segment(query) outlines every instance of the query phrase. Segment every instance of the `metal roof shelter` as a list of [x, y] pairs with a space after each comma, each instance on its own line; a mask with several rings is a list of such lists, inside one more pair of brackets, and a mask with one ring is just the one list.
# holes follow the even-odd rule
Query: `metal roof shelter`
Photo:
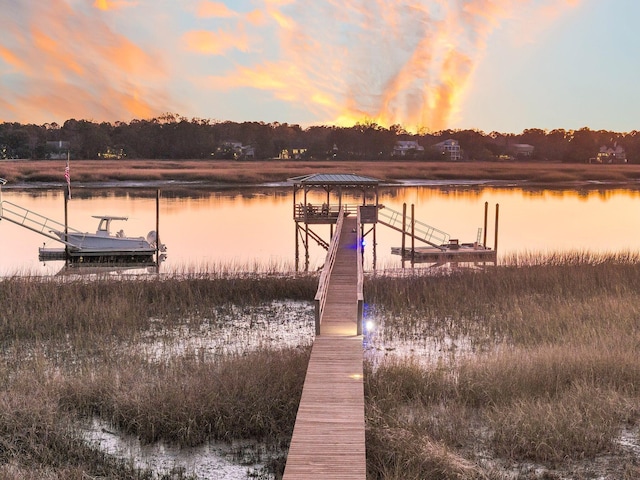
[[[330, 225], [330, 238], [333, 238], [333, 229], [341, 209], [348, 215], [355, 215], [360, 208], [361, 224], [369, 223], [375, 225], [377, 217], [379, 194], [378, 189], [381, 179], [349, 173], [317, 173], [289, 178], [288, 181], [293, 183], [293, 216], [296, 223], [296, 269], [298, 264], [299, 254], [299, 242], [301, 238], [305, 248], [306, 256], [305, 269], [308, 269], [309, 259], [309, 238], [313, 239], [324, 248], [328, 248], [330, 240], [326, 241], [308, 226], [313, 225]], [[344, 191], [360, 192], [362, 200], [355, 204], [345, 204], [343, 196]], [[310, 202], [309, 192], [313, 190], [322, 190], [326, 193], [323, 203]]]
[[330, 185], [353, 186], [355, 187], [364, 185], [369, 186], [378, 186], [381, 180], [371, 177], [353, 174], [333, 173], [321, 173], [299, 176], [290, 178], [289, 181], [303, 185], [313, 185], [317, 186]]
[[[362, 192], [362, 202], [358, 204], [366, 205], [370, 193], [374, 196], [372, 207], [378, 205], [378, 188], [381, 180], [371, 177], [353, 174], [335, 173], [320, 173], [294, 177], [289, 179], [293, 184], [294, 217], [297, 223], [303, 221], [307, 224], [335, 224], [337, 219], [337, 213], [343, 205], [343, 194], [345, 190]], [[316, 205], [308, 201], [308, 191], [320, 189], [326, 191], [326, 198], [323, 204]], [[347, 213], [355, 213], [358, 205], [345, 205]], [[337, 204], [331, 205], [331, 193], [337, 196]], [[371, 221], [364, 221], [364, 223], [375, 223], [375, 220]], [[302, 198], [299, 197], [299, 191], [303, 192]]]

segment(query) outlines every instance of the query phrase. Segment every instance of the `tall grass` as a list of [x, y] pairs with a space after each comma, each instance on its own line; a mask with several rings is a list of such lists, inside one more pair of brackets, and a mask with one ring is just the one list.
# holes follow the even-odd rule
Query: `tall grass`
[[[276, 473], [284, 469], [283, 447], [287, 444], [292, 431], [309, 355], [309, 347], [260, 350], [222, 357], [194, 350], [183, 356], [146, 357], [138, 347], [145, 334], [162, 325], [165, 330], [184, 325], [197, 332], [202, 324], [218, 329], [221, 308], [227, 316], [229, 304], [247, 308], [275, 300], [308, 300], [314, 296], [317, 280], [311, 277], [216, 275], [206, 278], [202, 275], [129, 279], [66, 280], [13, 277], [0, 281], [0, 333], [3, 345], [3, 363], [0, 367], [0, 464], [6, 464], [0, 473], [8, 478], [151, 478], [152, 472], [136, 471], [128, 464], [115, 461], [81, 440], [77, 423], [97, 415], [120, 431], [134, 434], [145, 442], [165, 441], [185, 446], [198, 445], [209, 440], [258, 439], [280, 452], [269, 464]], [[185, 478], [183, 474], [170, 478]]]
[[[391, 335], [409, 340], [432, 337], [466, 338], [478, 348], [437, 364], [391, 361], [369, 366], [366, 380], [369, 470], [371, 478], [401, 478], [387, 473], [396, 468], [396, 458], [404, 459], [409, 478], [503, 478], [509, 472], [500, 465], [536, 462], [563, 477], [582, 460], [588, 462], [581, 466], [590, 475], [598, 474], [595, 458], [600, 457], [616, 478], [633, 478], [632, 454], [621, 449], [617, 441], [624, 427], [638, 428], [640, 391], [640, 367], [637, 359], [640, 352], [640, 261], [636, 254], [595, 254], [571, 252], [546, 256], [521, 255], [499, 267], [479, 272], [459, 272], [446, 276], [392, 278], [376, 277], [365, 283], [367, 298]], [[443, 474], [443, 458], [452, 465]]]
[[0, 303], [3, 307], [0, 317], [0, 337], [6, 345], [19, 340], [59, 339], [71, 340], [81, 346], [89, 346], [110, 338], [125, 339], [148, 327], [151, 318], [160, 318], [169, 324], [182, 322], [190, 318], [198, 321], [215, 316], [216, 307], [222, 304], [251, 305], [274, 299], [307, 300], [315, 294], [318, 280], [310, 276], [290, 277], [236, 276], [232, 277], [192, 278], [183, 276], [139, 279], [98, 279], [91, 281], [80, 280], [60, 281], [56, 279], [37, 279], [29, 277], [16, 277], [0, 280]]
[[[519, 255], [498, 267], [439, 276], [375, 277], [365, 281], [365, 295], [373, 316], [381, 321], [384, 332], [402, 340], [463, 337], [476, 347], [435, 364], [391, 360], [365, 365], [368, 479], [513, 479], [512, 465], [544, 466], [550, 478], [570, 478], [577, 464], [586, 479], [606, 468], [617, 478], [638, 478], [637, 459], [617, 443], [621, 430], [639, 431], [640, 370], [637, 359], [640, 348], [639, 256], [632, 254], [596, 254], [572, 252], [560, 255]], [[188, 446], [212, 439], [259, 438], [274, 446], [285, 445], [292, 430], [309, 352], [308, 347], [254, 352], [219, 358], [197, 351], [159, 361], [141, 354], [141, 336], [158, 325], [195, 327], [216, 321], [221, 306], [232, 304], [243, 307], [279, 299], [310, 300], [318, 280], [311, 276], [289, 277], [197, 274], [133, 279], [58, 280], [14, 277], [0, 281], [0, 326], [4, 362], [0, 367], [0, 465], [0, 473], [9, 478], [80, 478], [84, 477], [147, 478], [148, 472], [136, 472], [84, 444], [77, 435], [77, 423], [93, 415], [150, 443], [160, 439]], [[282, 470], [282, 456], [273, 468]]]
[[271, 444], [289, 441], [292, 432], [309, 356], [309, 348], [274, 351], [260, 351], [223, 359], [214, 363], [200, 361], [198, 357], [186, 357], [152, 365], [145, 359], [132, 355], [127, 357], [127, 364], [125, 368], [115, 359], [107, 364], [89, 366], [69, 377], [60, 387], [59, 402], [65, 409], [89, 415], [97, 415], [125, 432], [138, 436], [145, 443], [163, 440], [183, 446], [199, 445], [209, 440], [257, 439]]

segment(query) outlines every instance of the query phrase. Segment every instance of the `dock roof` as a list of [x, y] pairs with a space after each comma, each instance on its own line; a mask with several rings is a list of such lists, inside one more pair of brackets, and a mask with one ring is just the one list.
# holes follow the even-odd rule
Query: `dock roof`
[[371, 177], [354, 174], [334, 173], [315, 173], [317, 174], [312, 174], [289, 178], [288, 180], [292, 182], [304, 185], [378, 185], [382, 180]]

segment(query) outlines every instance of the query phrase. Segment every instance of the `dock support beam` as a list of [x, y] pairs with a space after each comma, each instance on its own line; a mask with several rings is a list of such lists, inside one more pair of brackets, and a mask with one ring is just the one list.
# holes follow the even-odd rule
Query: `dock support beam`
[[484, 218], [483, 240], [483, 247], [487, 247], [487, 231], [488, 211], [488, 200], [486, 203], [485, 201]]
[[498, 242], [498, 232], [499, 208], [499, 204], [496, 204], [495, 219], [495, 233], [494, 246], [494, 250], [497, 256]]
[[411, 203], [411, 262], [413, 268], [415, 261], [415, 205]]
[[[64, 232], [65, 236], [64, 238], [65, 242], [68, 242], [68, 196], [65, 192], [64, 199]], [[69, 248], [67, 243], [65, 243], [65, 265], [68, 266], [69, 260]]]
[[160, 264], [160, 247], [161, 243], [160, 238], [160, 229], [159, 218], [160, 214], [159, 212], [160, 192], [159, 188], [156, 193], [156, 268], [159, 268]]
[[[403, 202], [402, 221], [402, 231], [401, 252], [403, 258], [404, 258], [406, 250], [406, 216], [407, 204]], [[403, 263], [403, 268], [404, 266], [404, 261]]]

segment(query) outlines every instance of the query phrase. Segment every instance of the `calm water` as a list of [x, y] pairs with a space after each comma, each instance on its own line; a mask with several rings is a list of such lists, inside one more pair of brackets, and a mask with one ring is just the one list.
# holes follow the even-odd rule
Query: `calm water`
[[[386, 207], [402, 212], [402, 203], [415, 204], [416, 219], [446, 232], [463, 242], [474, 242], [478, 236], [478, 229], [483, 227], [485, 201], [489, 204], [487, 246], [495, 246], [495, 205], [499, 204], [498, 257], [517, 252], [560, 251], [578, 249], [599, 252], [640, 249], [640, 218], [636, 206], [639, 202], [640, 192], [632, 189], [567, 190], [526, 189], [521, 187], [431, 186], [381, 188], [380, 200]], [[293, 194], [289, 187], [263, 187], [238, 190], [163, 192], [160, 204], [160, 234], [169, 251], [161, 270], [168, 272], [190, 270], [202, 271], [213, 265], [225, 264], [234, 266], [275, 265], [282, 270], [293, 268], [295, 263], [295, 224], [292, 218]], [[128, 216], [128, 221], [115, 226], [131, 236], [144, 236], [155, 227], [155, 190], [135, 189], [76, 189], [76, 195], [69, 203], [69, 226], [84, 231], [94, 231], [98, 221], [90, 216], [104, 214]], [[17, 273], [52, 274], [62, 269], [62, 262], [38, 262], [38, 247], [60, 247], [54, 241], [6, 221], [0, 224], [0, 276]], [[61, 222], [65, 219], [63, 192], [59, 190], [13, 190], [4, 187], [3, 199]], [[376, 266], [381, 269], [401, 266], [399, 258], [391, 254], [391, 247], [401, 245], [400, 233], [379, 224], [377, 231]], [[310, 247], [310, 268], [315, 269], [322, 265], [325, 251], [314, 243]], [[365, 266], [371, 269], [373, 261], [372, 248], [373, 240], [371, 234], [367, 238]], [[329, 226], [318, 226], [315, 231], [328, 240]], [[319, 192], [309, 199], [320, 204], [324, 201], [324, 194]], [[360, 203], [358, 198], [346, 198], [345, 203]], [[301, 253], [301, 268], [305, 262]]]

